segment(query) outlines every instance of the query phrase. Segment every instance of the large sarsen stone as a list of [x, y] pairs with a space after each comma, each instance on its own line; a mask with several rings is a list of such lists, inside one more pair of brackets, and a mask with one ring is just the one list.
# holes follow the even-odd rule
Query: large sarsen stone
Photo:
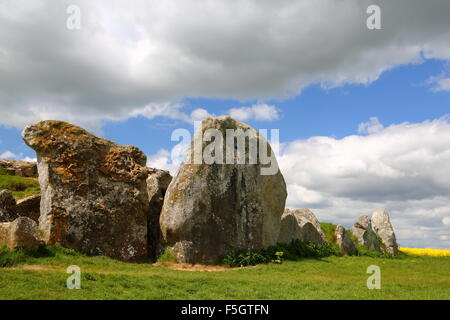
[[[265, 139], [253, 128], [230, 117], [221, 117], [203, 119], [202, 126], [196, 132], [186, 159], [168, 188], [165, 198], [160, 220], [162, 233], [165, 241], [176, 253], [178, 261], [184, 263], [215, 263], [221, 255], [235, 250], [251, 248], [262, 248], [275, 244], [278, 239], [281, 216], [284, 210], [287, 195], [285, 181], [277, 166], [275, 157]], [[234, 159], [245, 159], [244, 163], [223, 164], [216, 162], [210, 164], [194, 162], [198, 150], [196, 149], [199, 145], [204, 154], [211, 151], [207, 136], [212, 133], [216, 141], [225, 140], [233, 132], [239, 129], [247, 136], [245, 150], [235, 153], [236, 145], [223, 143], [223, 148], [214, 149], [214, 155], [219, 155], [222, 151], [225, 158], [227, 148]], [[252, 156], [250, 147], [254, 143], [265, 148], [273, 161], [269, 164], [260, 161], [252, 164], [250, 160]], [[264, 175], [262, 170], [276, 164], [275, 174]], [[235, 138], [227, 141], [234, 142]], [[243, 137], [240, 135], [237, 140]]]
[[393, 227], [391, 223], [389, 215], [387, 211], [382, 210], [373, 212], [371, 220], [372, 225], [374, 230], [377, 234], [379, 238], [380, 238], [384, 248], [383, 248], [385, 252], [391, 255], [395, 256], [398, 252], [398, 245], [396, 241], [396, 238]]
[[147, 224], [148, 206], [146, 156], [135, 146], [122, 146], [101, 138], [96, 137], [81, 128], [62, 121], [43, 121], [24, 128], [23, 141], [37, 152], [39, 179], [41, 190], [41, 198], [39, 226], [44, 232], [45, 241], [53, 244], [57, 244], [89, 254], [104, 255], [126, 261], [139, 259], [147, 256]]

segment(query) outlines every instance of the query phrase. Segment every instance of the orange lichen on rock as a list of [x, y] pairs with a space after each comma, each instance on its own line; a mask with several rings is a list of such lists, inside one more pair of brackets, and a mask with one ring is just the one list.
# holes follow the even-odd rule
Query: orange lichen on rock
[[83, 129], [63, 121], [43, 121], [27, 127], [23, 133], [23, 140], [38, 153], [38, 166], [42, 195], [40, 227], [46, 236], [46, 241], [59, 244], [90, 254], [100, 254], [127, 261], [139, 259], [147, 255], [147, 233], [148, 197], [146, 186], [146, 180], [148, 173], [145, 154], [135, 146], [121, 146], [115, 143], [95, 136]]

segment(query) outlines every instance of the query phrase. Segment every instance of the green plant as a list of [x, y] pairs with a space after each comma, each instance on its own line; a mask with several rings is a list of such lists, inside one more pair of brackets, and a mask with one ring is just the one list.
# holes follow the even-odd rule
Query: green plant
[[331, 223], [322, 222], [320, 225], [323, 232], [324, 232], [326, 241], [330, 242], [331, 243], [335, 243], [336, 241], [335, 231], [337, 227], [337, 225]]
[[247, 266], [252, 265], [263, 264], [271, 262], [281, 264], [285, 260], [295, 261], [304, 258], [322, 258], [334, 255], [338, 255], [338, 249], [332, 244], [326, 242], [319, 244], [297, 240], [293, 240], [290, 244], [279, 244], [260, 250], [253, 250], [249, 249], [227, 254], [221, 260], [221, 264], [232, 267]]
[[283, 260], [284, 251], [280, 251], [275, 253], [275, 258], [271, 261], [274, 263], [278, 264], [282, 264]]
[[0, 168], [0, 175], [9, 175], [11, 176], [15, 175], [13, 171], [10, 171], [3, 168]]
[[272, 260], [272, 256], [268, 254], [265, 250], [253, 250], [249, 249], [245, 250], [239, 252], [227, 254], [221, 260], [222, 264], [226, 265], [230, 267], [240, 267], [254, 265], [267, 263]]
[[158, 257], [157, 262], [163, 265], [174, 263], [176, 263], [176, 255], [171, 248], [167, 247], [162, 254]]

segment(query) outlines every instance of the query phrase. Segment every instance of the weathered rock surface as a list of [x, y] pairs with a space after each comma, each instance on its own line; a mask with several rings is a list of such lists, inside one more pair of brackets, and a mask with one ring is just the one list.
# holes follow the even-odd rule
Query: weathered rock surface
[[5, 245], [12, 250], [19, 248], [23, 248], [31, 250], [36, 250], [40, 246], [42, 242], [39, 238], [38, 227], [34, 221], [29, 218], [25, 217], [19, 217], [12, 222], [0, 223], [0, 246]]
[[393, 227], [391, 223], [389, 215], [387, 211], [375, 211], [372, 215], [371, 222], [374, 230], [380, 239], [383, 244], [383, 248], [385, 252], [394, 256], [398, 253], [398, 245], [396, 241], [396, 238]]
[[11, 191], [7, 190], [1, 190], [0, 193], [0, 222], [10, 222], [16, 219], [17, 218], [16, 207], [16, 202], [14, 197]]
[[346, 255], [353, 255], [357, 253], [357, 251], [356, 247], [354, 243], [347, 233], [346, 229], [341, 225], [337, 225], [335, 232], [336, 243], [339, 247], [341, 251], [341, 254]]
[[159, 221], [164, 200], [165, 195], [172, 178], [172, 177], [168, 171], [160, 170], [151, 168], [147, 181], [147, 189], [149, 197], [148, 233], [149, 254], [150, 258], [154, 260], [161, 254], [163, 250], [162, 235]]
[[296, 210], [285, 209], [284, 213], [282, 217], [280, 231], [278, 241], [280, 243], [289, 243], [293, 240], [298, 239], [302, 241], [309, 241], [315, 243], [323, 243], [325, 240], [325, 236], [321, 228], [320, 223], [312, 211], [308, 209], [305, 208], [301, 209], [294, 209]]
[[40, 211], [40, 206], [41, 196], [39, 195], [33, 195], [23, 199], [17, 200], [17, 204], [15, 208], [17, 215], [23, 217], [27, 217], [31, 219], [37, 223], [39, 223]]
[[[221, 255], [236, 250], [247, 248], [262, 248], [275, 244], [278, 239], [281, 216], [284, 210], [287, 193], [284, 179], [277, 166], [273, 175], [262, 175], [262, 169], [270, 167], [270, 164], [263, 164], [259, 161], [255, 164], [249, 164], [249, 148], [246, 147], [241, 159], [245, 159], [245, 164], [217, 164], [199, 164], [184, 162], [169, 187], [166, 194], [160, 220], [164, 240], [173, 249], [180, 263], [215, 263]], [[188, 154], [188, 159], [196, 159], [196, 146], [200, 145], [205, 154], [210, 143], [201, 138], [210, 129], [214, 129], [225, 139], [227, 129], [235, 130], [240, 129], [247, 134], [249, 147], [252, 143], [266, 143], [266, 141], [256, 130], [245, 124], [228, 117], [203, 119], [202, 128], [197, 129]], [[267, 143], [268, 155], [273, 153]], [[272, 156], [272, 164], [276, 164], [275, 156]], [[223, 154], [226, 154], [224, 142]]]
[[20, 161], [16, 160], [4, 159], [0, 159], [0, 168], [2, 168], [16, 175], [24, 177], [37, 177], [38, 172], [37, 171], [37, 163], [33, 162]]
[[365, 246], [370, 250], [381, 252], [380, 242], [375, 232], [372, 227], [371, 221], [367, 215], [362, 215], [354, 225], [352, 229], [352, 234], [358, 239], [358, 243]]
[[57, 244], [89, 254], [104, 255], [126, 261], [140, 259], [148, 255], [147, 234], [148, 197], [146, 181], [147, 176], [146, 157], [136, 146], [122, 146], [101, 138], [96, 137], [81, 128], [62, 121], [43, 121], [24, 128], [23, 141], [37, 152], [38, 161], [39, 181], [41, 188], [41, 197], [39, 227], [44, 233], [44, 240], [49, 243]]

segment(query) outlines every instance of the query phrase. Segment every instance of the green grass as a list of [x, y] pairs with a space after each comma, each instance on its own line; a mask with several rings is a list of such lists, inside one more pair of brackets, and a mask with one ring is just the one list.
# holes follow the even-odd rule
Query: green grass
[[8, 189], [8, 190], [12, 191], [15, 198], [20, 199], [33, 195], [40, 193], [40, 188], [37, 179], [33, 178], [24, 178], [13, 174], [2, 168], [0, 168], [0, 190]]
[[[282, 264], [266, 264], [253, 267], [212, 272], [180, 271], [154, 266], [150, 264], [127, 264], [103, 257], [88, 257], [71, 250], [52, 247], [47, 247], [34, 254], [22, 253], [18, 259], [9, 255], [10, 263], [17, 264], [14, 268], [0, 268], [0, 299], [450, 299], [450, 257], [416, 257], [403, 255], [401, 258], [391, 259], [364, 256], [340, 257], [333, 256], [320, 259], [305, 259], [297, 261], [286, 261]], [[78, 265], [82, 271], [81, 290], [67, 290], [66, 285], [66, 268], [71, 265]], [[381, 290], [368, 290], [365, 284], [369, 275], [366, 271], [369, 265], [378, 265], [381, 269]], [[5, 249], [0, 255], [0, 261], [10, 253]]]

